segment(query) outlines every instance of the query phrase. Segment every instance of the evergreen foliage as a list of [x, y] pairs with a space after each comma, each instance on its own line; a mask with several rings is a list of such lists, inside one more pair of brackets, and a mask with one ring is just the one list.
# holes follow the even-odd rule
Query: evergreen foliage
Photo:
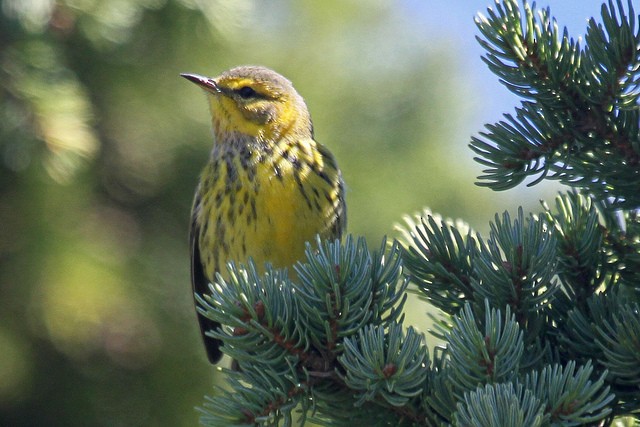
[[[617, 417], [640, 421], [640, 124], [640, 27], [631, 2], [610, 1], [602, 6], [602, 23], [590, 19], [584, 46], [558, 27], [549, 10], [513, 0], [497, 0], [486, 16], [478, 15], [479, 41], [486, 50], [485, 62], [509, 89], [524, 98], [520, 108], [470, 141], [478, 162], [487, 167], [479, 183], [495, 190], [509, 189], [536, 175], [530, 186], [544, 179], [556, 179], [574, 188], [558, 196], [553, 208], [545, 204], [537, 214], [496, 215], [486, 240], [463, 223], [445, 220], [427, 211], [406, 223], [401, 242], [383, 243], [379, 251], [370, 252], [364, 240], [347, 237], [345, 242], [320, 242], [307, 248], [306, 261], [295, 266], [295, 278], [269, 268], [261, 275], [254, 266], [229, 265], [228, 275], [217, 277], [214, 294], [200, 299], [200, 311], [225, 326], [210, 334], [224, 341], [223, 351], [238, 362], [239, 371], [225, 370], [230, 390], [221, 389], [202, 407], [204, 425], [290, 425], [311, 420], [324, 425], [426, 425], [495, 426], [608, 425]], [[430, 351], [418, 331], [404, 326], [402, 311], [409, 283], [424, 300], [444, 313], [433, 334], [445, 343]]]

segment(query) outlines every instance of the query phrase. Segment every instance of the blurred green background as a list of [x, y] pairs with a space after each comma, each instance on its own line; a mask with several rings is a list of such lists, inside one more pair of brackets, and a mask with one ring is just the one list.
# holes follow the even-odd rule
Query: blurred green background
[[[211, 145], [208, 112], [203, 94], [179, 75], [180, 71], [212, 75], [239, 64], [264, 64], [289, 77], [309, 104], [318, 139], [335, 153], [347, 183], [350, 233], [366, 236], [371, 247], [378, 247], [384, 234], [396, 235], [394, 224], [427, 206], [444, 216], [462, 218], [483, 232], [495, 212], [521, 205], [537, 211], [538, 192], [493, 193], [473, 185], [480, 170], [467, 146], [470, 135], [479, 132], [483, 121], [498, 121], [495, 99], [507, 93], [481, 66], [478, 52], [470, 60], [468, 46], [475, 45], [473, 15], [487, 6], [489, 1], [463, 1], [464, 9], [449, 11], [465, 29], [463, 44], [442, 20], [416, 1], [394, 2], [354, 0], [303, 1], [95, 0], [2, 0], [0, 12], [0, 426], [196, 426], [198, 406], [218, 376], [206, 362], [194, 314], [189, 281], [187, 235], [191, 199], [197, 178]], [[410, 321], [423, 327], [425, 305], [414, 300], [407, 308]], [[435, 7], [449, 7], [451, 2], [435, 2]], [[548, 195], [552, 188], [535, 187]]]

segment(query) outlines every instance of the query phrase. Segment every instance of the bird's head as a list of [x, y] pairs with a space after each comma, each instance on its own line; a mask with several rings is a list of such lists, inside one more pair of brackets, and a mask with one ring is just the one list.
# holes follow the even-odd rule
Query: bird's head
[[214, 78], [205, 77], [195, 74], [180, 74], [185, 78], [195, 83], [206, 91], [211, 110], [214, 132], [218, 141], [223, 136], [236, 132], [267, 141], [274, 141], [288, 135], [303, 136], [310, 136], [312, 132], [311, 122], [306, 105], [289, 80], [268, 68], [255, 66], [241, 66], [229, 70]]

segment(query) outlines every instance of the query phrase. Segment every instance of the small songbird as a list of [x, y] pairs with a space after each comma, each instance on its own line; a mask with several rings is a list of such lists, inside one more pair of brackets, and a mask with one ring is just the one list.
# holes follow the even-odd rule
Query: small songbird
[[[205, 90], [211, 111], [214, 141], [210, 157], [201, 175], [193, 203], [190, 233], [191, 259], [191, 277], [194, 294], [208, 294], [217, 272], [224, 276], [226, 262], [231, 261], [246, 263], [251, 257], [258, 267], [263, 267], [266, 261], [279, 268], [289, 267], [304, 256], [305, 242], [314, 242], [317, 235], [324, 239], [340, 238], [346, 226], [346, 211], [343, 180], [335, 159], [329, 150], [315, 141], [312, 122], [305, 102], [286, 78], [267, 68], [256, 66], [241, 66], [227, 71], [214, 78], [191, 74], [181, 75]], [[206, 335], [206, 331], [218, 328], [219, 324], [197, 314], [209, 361], [215, 364], [222, 358], [221, 342]]]

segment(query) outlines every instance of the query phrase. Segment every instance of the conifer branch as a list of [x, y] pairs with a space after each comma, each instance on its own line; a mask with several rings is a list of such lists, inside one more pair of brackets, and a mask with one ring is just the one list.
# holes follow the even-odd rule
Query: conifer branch
[[530, 176], [539, 175], [532, 185], [547, 177], [560, 180], [566, 184], [584, 188], [601, 198], [612, 198], [617, 206], [634, 206], [640, 201], [636, 184], [639, 178], [640, 140], [638, 106], [640, 70], [640, 32], [632, 3], [628, 2], [626, 7], [618, 0], [616, 4], [612, 1], [602, 9], [602, 26], [591, 19], [585, 37], [587, 47], [583, 48], [568, 36], [567, 30], [560, 31], [549, 9], [539, 11], [525, 2], [523, 18], [515, 1], [496, 2], [495, 10], [489, 10], [487, 16], [480, 15], [476, 22], [484, 38], [477, 38], [488, 53], [483, 59], [500, 78], [507, 88], [525, 99], [515, 116], [505, 115], [506, 121], [487, 126], [488, 132], [481, 133], [482, 138], [472, 137], [471, 148], [480, 156], [475, 159], [487, 167], [479, 183], [499, 191], [511, 188]]

